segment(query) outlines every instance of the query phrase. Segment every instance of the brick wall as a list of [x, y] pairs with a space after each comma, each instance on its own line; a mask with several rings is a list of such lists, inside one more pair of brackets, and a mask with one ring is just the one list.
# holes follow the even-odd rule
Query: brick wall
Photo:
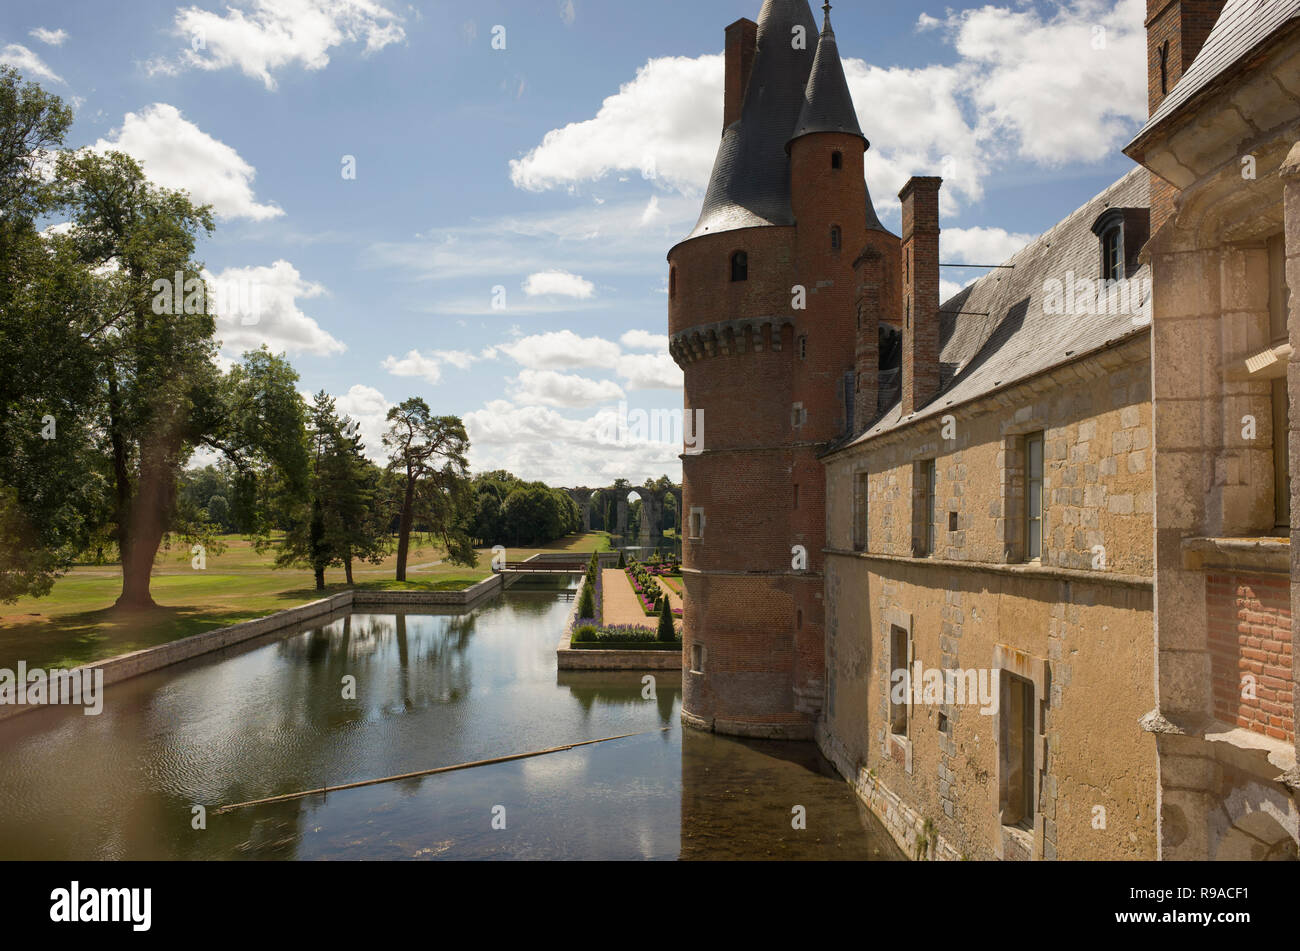
[[[1281, 740], [1295, 741], [1290, 585], [1286, 576], [1212, 574], [1207, 577], [1206, 594], [1215, 716], [1229, 723]], [[1246, 684], [1245, 677], [1254, 677], [1254, 684]]]
[[939, 364], [940, 347], [939, 222], [939, 194], [941, 179], [934, 177], [913, 177], [899, 194], [902, 205], [903, 302], [904, 308], [902, 375], [902, 413], [907, 415], [924, 406], [937, 395], [940, 383]]

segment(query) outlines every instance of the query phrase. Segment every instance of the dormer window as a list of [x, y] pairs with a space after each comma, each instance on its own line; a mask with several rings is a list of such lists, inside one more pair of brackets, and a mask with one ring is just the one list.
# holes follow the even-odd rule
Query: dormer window
[[1094, 224], [1092, 229], [1099, 241], [1101, 279], [1105, 281], [1124, 281], [1136, 267], [1139, 252], [1149, 237], [1149, 208], [1110, 208], [1103, 213]]
[[831, 227], [831, 247], [833, 251], [840, 251], [842, 242], [841, 230], [838, 226]]
[[731, 262], [731, 282], [738, 282], [747, 281], [748, 277], [748, 264], [747, 253], [742, 251], [737, 251], [732, 255]]
[[1120, 280], [1124, 275], [1124, 259], [1123, 234], [1121, 226], [1115, 225], [1101, 235], [1103, 260], [1102, 269], [1102, 279], [1107, 280]]
[[843, 156], [841, 151], [834, 151], [831, 156], [831, 165], [832, 169], [837, 170], [842, 169], [843, 161]]

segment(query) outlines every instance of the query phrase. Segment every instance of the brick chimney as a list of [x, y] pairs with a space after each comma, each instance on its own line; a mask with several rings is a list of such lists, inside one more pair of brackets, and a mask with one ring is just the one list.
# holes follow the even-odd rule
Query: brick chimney
[[[1149, 113], [1153, 114], [1173, 89], [1200, 51], [1223, 10], [1226, 0], [1147, 0], [1148, 80]], [[1151, 234], [1155, 233], [1173, 213], [1173, 203], [1178, 191], [1163, 179], [1152, 174], [1151, 205]]]
[[882, 315], [883, 285], [884, 278], [883, 255], [873, 247], [868, 247], [855, 262], [857, 281], [857, 326], [856, 331], [853, 436], [862, 434], [875, 418], [878, 404], [879, 349], [879, 331]]
[[743, 18], [726, 27], [725, 66], [724, 130], [740, 118], [743, 104], [756, 52], [758, 24]]
[[940, 352], [939, 227], [939, 193], [943, 179], [936, 177], [912, 177], [898, 195], [902, 204], [902, 242], [904, 318], [902, 368], [902, 415], [907, 416], [929, 403], [938, 393], [940, 384], [939, 361]]

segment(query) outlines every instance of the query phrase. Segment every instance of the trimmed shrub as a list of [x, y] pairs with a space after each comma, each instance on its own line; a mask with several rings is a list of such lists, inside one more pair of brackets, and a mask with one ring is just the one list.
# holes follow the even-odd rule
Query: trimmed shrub
[[670, 642], [676, 640], [676, 634], [674, 622], [668, 598], [664, 596], [658, 624], [657, 639], [661, 642]]
[[588, 642], [595, 642], [598, 629], [595, 625], [589, 624], [579, 626], [575, 629], [571, 639], [571, 643]]
[[594, 618], [596, 613], [595, 598], [592, 584], [584, 584], [579, 600], [578, 611], [579, 618]]

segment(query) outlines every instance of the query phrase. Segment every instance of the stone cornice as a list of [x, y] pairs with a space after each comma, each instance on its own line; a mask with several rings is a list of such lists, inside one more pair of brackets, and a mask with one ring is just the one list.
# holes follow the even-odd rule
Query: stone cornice
[[823, 555], [867, 561], [888, 562], [915, 568], [929, 568], [983, 573], [1026, 578], [1125, 587], [1148, 591], [1152, 590], [1152, 579], [1146, 576], [1074, 569], [1018, 563], [1001, 563], [953, 560], [930, 557], [916, 557], [825, 548]]

